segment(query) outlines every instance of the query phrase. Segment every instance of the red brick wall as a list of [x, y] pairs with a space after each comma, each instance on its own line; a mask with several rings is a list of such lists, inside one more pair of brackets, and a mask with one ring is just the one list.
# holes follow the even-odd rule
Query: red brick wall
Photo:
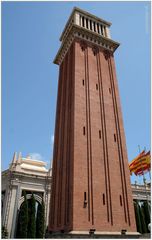
[[60, 72], [58, 90], [58, 95], [56, 117], [55, 138], [54, 147], [53, 166], [52, 187], [52, 191], [50, 207], [49, 226], [50, 231], [56, 231], [65, 229], [68, 230], [72, 229], [72, 210], [73, 200], [72, 202], [73, 194], [73, 158], [73, 145], [74, 136], [73, 138], [74, 120], [74, 76], [74, 45], [72, 45], [65, 58], [60, 68]]
[[[58, 95], [55, 136], [53, 168], [53, 182], [50, 215], [50, 221], [49, 230], [53, 231], [62, 230], [88, 230], [93, 228], [99, 231], [120, 231], [125, 228], [129, 231], [135, 231], [135, 225], [133, 205], [128, 164], [120, 102], [113, 56], [101, 49], [96, 49], [92, 46], [83, 42], [76, 40], [72, 45], [60, 67], [60, 71]], [[86, 205], [84, 208], [84, 196], [86, 192]], [[119, 202], [121, 197], [122, 206]], [[104, 197], [105, 203], [102, 202]]]

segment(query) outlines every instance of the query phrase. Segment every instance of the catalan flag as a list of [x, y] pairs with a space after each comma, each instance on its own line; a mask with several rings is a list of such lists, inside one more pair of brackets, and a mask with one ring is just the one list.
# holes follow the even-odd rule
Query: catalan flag
[[133, 170], [134, 170], [134, 166], [139, 163], [139, 160], [143, 155], [144, 157], [145, 151], [144, 149], [140, 154], [129, 163], [130, 174], [132, 174]]
[[144, 152], [146, 151], [144, 151], [140, 153], [136, 158], [132, 160], [130, 164], [129, 163], [130, 174], [134, 173], [136, 175], [140, 175], [145, 173], [146, 172], [150, 170], [150, 151], [146, 153]]
[[135, 175], [142, 175], [146, 172], [150, 170], [150, 160], [151, 156], [150, 155], [150, 151], [148, 152], [142, 157], [141, 158], [138, 165], [136, 165], [134, 171]]

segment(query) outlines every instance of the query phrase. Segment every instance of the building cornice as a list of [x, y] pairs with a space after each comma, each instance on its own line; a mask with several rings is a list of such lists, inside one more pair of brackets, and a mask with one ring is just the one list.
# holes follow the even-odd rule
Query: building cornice
[[68, 29], [68, 30], [65, 37], [63, 42], [62, 43], [54, 60], [54, 63], [60, 65], [62, 62], [64, 58], [74, 39], [76, 38], [78, 39], [88, 41], [86, 42], [93, 44], [91, 45], [97, 46], [104, 49], [109, 51], [112, 53], [117, 49], [120, 44], [119, 43], [112, 40], [111, 39], [98, 34], [98, 33], [90, 31], [91, 30], [83, 28], [73, 23], [72, 23]]
[[53, 176], [51, 176], [47, 173], [44, 174], [46, 175], [38, 175], [35, 173], [27, 173], [18, 171], [14, 171], [6, 170], [2, 172], [2, 177], [8, 176], [15, 177], [20, 177], [33, 178], [46, 180], [46, 179], [51, 181], [52, 177]]

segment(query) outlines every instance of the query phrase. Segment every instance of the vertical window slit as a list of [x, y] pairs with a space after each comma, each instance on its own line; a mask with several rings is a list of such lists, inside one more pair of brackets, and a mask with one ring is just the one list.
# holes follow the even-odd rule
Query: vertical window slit
[[88, 200], [86, 198], [86, 192], [84, 192], [84, 201]]
[[83, 127], [83, 135], [85, 135], [85, 127]]
[[99, 130], [99, 137], [101, 140], [101, 130]]
[[81, 46], [81, 50], [84, 51], [85, 50], [83, 46]]
[[103, 205], [105, 205], [105, 194], [103, 194]]
[[122, 196], [120, 194], [120, 204], [122, 207]]
[[116, 143], [116, 135], [114, 133], [114, 140]]
[[87, 204], [87, 199], [86, 192], [84, 192], [84, 206], [82, 207], [86, 208]]
[[84, 78], [82, 81], [82, 85], [84, 86]]
[[96, 90], [98, 90], [98, 84], [96, 84]]

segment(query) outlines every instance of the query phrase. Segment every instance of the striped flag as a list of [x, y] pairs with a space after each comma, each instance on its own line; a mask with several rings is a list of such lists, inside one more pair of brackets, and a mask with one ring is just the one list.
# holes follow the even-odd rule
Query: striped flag
[[130, 173], [131, 175], [134, 169], [135, 164], [138, 164], [139, 160], [143, 155], [144, 157], [145, 151], [144, 149], [140, 154], [129, 163], [129, 164]]
[[135, 166], [135, 167], [134, 171], [135, 175], [142, 175], [146, 172], [150, 170], [150, 161], [151, 157], [150, 155], [150, 151], [148, 152], [142, 157], [141, 158], [139, 161], [139, 164]]
[[146, 153], [145, 152], [144, 150], [143, 152], [139, 154], [136, 158], [132, 160], [130, 164], [129, 163], [130, 174], [134, 173], [136, 175], [140, 175], [144, 173], [145, 172], [150, 170], [150, 151]]

